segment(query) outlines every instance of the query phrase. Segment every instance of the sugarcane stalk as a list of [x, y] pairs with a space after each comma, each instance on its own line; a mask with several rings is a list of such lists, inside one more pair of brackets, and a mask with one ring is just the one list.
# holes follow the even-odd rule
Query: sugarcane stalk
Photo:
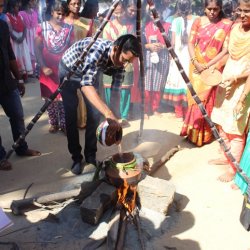
[[119, 3], [121, 1], [117, 0], [116, 0], [109, 9], [109, 10], [103, 21], [92, 38], [90, 42], [83, 51], [79, 58], [71, 68], [67, 75], [64, 78], [62, 82], [54, 93], [48, 98], [46, 100], [44, 104], [40, 109], [38, 113], [34, 116], [30, 123], [27, 126], [25, 130], [14, 143], [11, 148], [6, 154], [5, 159], [9, 159], [9, 158], [12, 154], [18, 147], [21, 141], [23, 141], [35, 124], [40, 118], [61, 91], [65, 84], [76, 71], [78, 67], [84, 60], [86, 56], [90, 49], [97, 39], [110, 19], [115, 9]]
[[170, 54], [175, 62], [177, 67], [189, 90], [192, 97], [198, 106], [202, 114], [202, 115], [208, 124], [215, 138], [220, 144], [225, 153], [230, 161], [234, 166], [237, 170], [237, 171], [241, 173], [242, 171], [238, 163], [232, 154], [229, 147], [228, 148], [225, 142], [220, 136], [218, 131], [215, 125], [210, 118], [204, 106], [199, 97], [195, 91], [188, 77], [183, 68], [179, 59], [172, 46], [170, 41], [168, 39], [167, 35], [161, 22], [158, 14], [153, 0], [147, 0], [147, 2], [152, 13], [155, 25], [157, 26], [160, 31], [165, 43], [168, 50]]
[[115, 250], [120, 250], [124, 249], [124, 244], [126, 235], [127, 221], [126, 211], [124, 207], [122, 207], [122, 209], [120, 211], [120, 219], [119, 224], [118, 235], [116, 243]]
[[144, 118], [145, 94], [144, 95], [145, 88], [145, 81], [144, 66], [143, 51], [142, 47], [141, 30], [141, 0], [137, 0], [137, 8], [136, 27], [136, 35], [140, 45], [140, 53], [139, 57], [140, 63], [140, 81], [141, 99], [141, 103], [140, 107], [141, 113], [140, 127], [138, 139], [140, 141], [142, 137], [143, 131], [144, 122]]

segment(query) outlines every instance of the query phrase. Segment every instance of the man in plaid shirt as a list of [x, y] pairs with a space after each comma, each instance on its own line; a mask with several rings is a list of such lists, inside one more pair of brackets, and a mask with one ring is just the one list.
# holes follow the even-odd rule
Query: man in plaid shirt
[[[76, 92], [79, 87], [83, 92], [87, 110], [87, 120], [85, 136], [85, 145], [84, 154], [86, 163], [96, 165], [97, 140], [96, 135], [96, 130], [100, 121], [100, 114], [104, 115], [105, 119], [109, 119], [110, 126], [115, 128], [121, 127], [117, 119], [107, 105], [102, 100], [98, 94], [97, 89], [99, 84], [97, 74], [100, 71], [113, 77], [112, 88], [117, 90], [123, 80], [124, 72], [124, 68], [127, 63], [131, 63], [135, 58], [139, 56], [140, 48], [137, 38], [132, 35], [128, 34], [120, 37], [114, 42], [98, 38], [91, 47], [84, 60], [76, 69], [74, 73], [66, 83], [62, 91], [62, 95], [65, 112], [67, 134], [68, 146], [69, 151], [72, 155], [73, 163], [71, 170], [74, 174], [81, 174], [83, 169], [82, 162], [83, 157], [81, 153], [81, 146], [79, 142], [79, 134], [77, 126], [77, 110], [78, 100]], [[90, 42], [92, 38], [85, 38], [73, 44], [64, 54], [59, 66], [59, 76], [61, 82], [80, 57], [83, 51]]]

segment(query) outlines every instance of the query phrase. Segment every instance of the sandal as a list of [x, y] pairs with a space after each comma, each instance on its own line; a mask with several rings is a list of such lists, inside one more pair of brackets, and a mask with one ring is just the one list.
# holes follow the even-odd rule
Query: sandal
[[0, 163], [0, 170], [7, 171], [12, 169], [12, 165], [11, 164], [8, 160], [4, 159], [5, 160], [1, 160]]
[[66, 128], [62, 128], [60, 129], [64, 134], [66, 137], [67, 133]]
[[21, 152], [17, 152], [15, 153], [19, 156], [32, 156], [30, 157], [36, 156], [40, 156], [41, 154], [42, 153], [36, 150], [30, 149], [25, 150], [27, 151]]

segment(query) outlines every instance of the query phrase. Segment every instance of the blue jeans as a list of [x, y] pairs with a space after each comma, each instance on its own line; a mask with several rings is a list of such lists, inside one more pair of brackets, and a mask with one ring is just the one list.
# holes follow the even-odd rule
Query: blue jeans
[[[66, 81], [61, 93], [65, 112], [65, 118], [67, 134], [68, 148], [69, 151], [72, 156], [73, 161], [80, 161], [84, 158], [81, 153], [82, 148], [79, 141], [79, 133], [77, 125], [77, 107], [78, 105], [77, 90], [80, 86], [81, 76], [72, 75], [69, 81]], [[85, 144], [84, 151], [85, 161], [89, 163], [95, 163], [96, 158], [97, 146], [96, 130], [99, 124], [100, 120], [100, 112], [84, 97], [87, 113], [87, 119], [85, 135]], [[60, 63], [59, 66], [59, 74], [60, 82], [62, 82], [64, 77], [68, 74], [69, 70], [65, 66]]]
[[[23, 109], [19, 93], [17, 89], [7, 94], [0, 93], [0, 103], [6, 115], [9, 119], [11, 127], [13, 139], [15, 142], [19, 137], [25, 131], [24, 118]], [[27, 144], [25, 140], [22, 140], [19, 144], [19, 145], [15, 150], [17, 154], [21, 154], [25, 152], [28, 148]], [[3, 159], [6, 153], [2, 145], [2, 143], [0, 143], [0, 159]]]

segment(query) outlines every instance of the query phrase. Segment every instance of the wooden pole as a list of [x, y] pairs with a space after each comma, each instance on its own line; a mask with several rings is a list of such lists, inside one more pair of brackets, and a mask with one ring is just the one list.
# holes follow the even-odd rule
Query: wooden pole
[[141, 30], [141, 17], [142, 19], [141, 12], [141, 0], [137, 0], [137, 8], [136, 27], [136, 35], [140, 45], [140, 53], [139, 57], [140, 63], [140, 80], [141, 100], [141, 104], [140, 108], [141, 114], [140, 128], [139, 132], [138, 141], [140, 142], [142, 137], [144, 124], [144, 115], [145, 97], [144, 93], [145, 87], [145, 81], [144, 66], [143, 51], [142, 47]]
[[161, 167], [177, 152], [182, 149], [180, 147], [180, 146], [176, 146], [171, 149], [165, 154], [160, 158], [161, 159], [152, 164], [153, 165], [149, 167], [148, 172], [149, 175], [152, 175]]

